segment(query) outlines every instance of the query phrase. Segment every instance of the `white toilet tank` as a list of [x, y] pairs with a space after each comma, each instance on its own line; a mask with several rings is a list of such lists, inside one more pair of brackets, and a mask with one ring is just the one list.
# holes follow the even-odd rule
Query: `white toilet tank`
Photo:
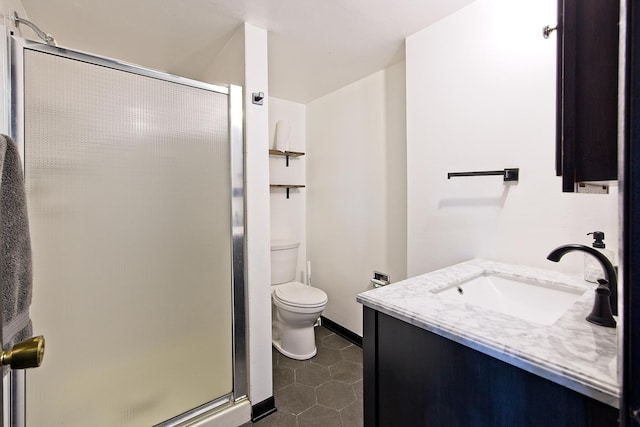
[[285, 241], [271, 241], [271, 284], [274, 285], [289, 282], [295, 280], [299, 242]]

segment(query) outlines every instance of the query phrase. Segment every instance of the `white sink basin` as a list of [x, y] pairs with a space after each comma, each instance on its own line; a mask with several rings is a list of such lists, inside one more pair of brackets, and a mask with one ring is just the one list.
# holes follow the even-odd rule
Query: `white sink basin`
[[543, 325], [551, 325], [571, 307], [586, 290], [579, 289], [508, 276], [492, 274], [485, 274], [455, 285], [448, 287], [436, 292], [439, 296], [457, 300]]

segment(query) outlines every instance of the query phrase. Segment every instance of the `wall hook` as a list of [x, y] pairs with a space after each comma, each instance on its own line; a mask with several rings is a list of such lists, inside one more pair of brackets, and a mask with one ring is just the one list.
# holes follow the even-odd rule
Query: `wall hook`
[[544, 38], [547, 39], [549, 38], [551, 33], [556, 30], [557, 30], [557, 26], [555, 27], [551, 27], [548, 25], [544, 27], [542, 31], [543, 35]]
[[262, 92], [254, 93], [256, 92], [252, 93], [252, 103], [258, 105], [263, 105], [264, 97], [264, 93]]

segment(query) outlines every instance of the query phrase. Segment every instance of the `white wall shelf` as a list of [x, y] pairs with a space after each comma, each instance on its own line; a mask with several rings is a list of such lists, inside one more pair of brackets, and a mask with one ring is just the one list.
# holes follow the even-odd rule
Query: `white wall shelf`
[[269, 151], [269, 155], [281, 156], [285, 156], [286, 158], [286, 166], [289, 167], [289, 157], [299, 157], [304, 155], [306, 153], [302, 152], [286, 151], [282, 151], [271, 149]]

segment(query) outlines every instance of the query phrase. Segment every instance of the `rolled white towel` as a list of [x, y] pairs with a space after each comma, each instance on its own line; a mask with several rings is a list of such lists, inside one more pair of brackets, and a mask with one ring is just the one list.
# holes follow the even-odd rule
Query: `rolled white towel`
[[275, 136], [275, 140], [274, 149], [279, 151], [284, 152], [289, 150], [290, 136], [290, 126], [288, 120], [280, 120], [276, 123]]

